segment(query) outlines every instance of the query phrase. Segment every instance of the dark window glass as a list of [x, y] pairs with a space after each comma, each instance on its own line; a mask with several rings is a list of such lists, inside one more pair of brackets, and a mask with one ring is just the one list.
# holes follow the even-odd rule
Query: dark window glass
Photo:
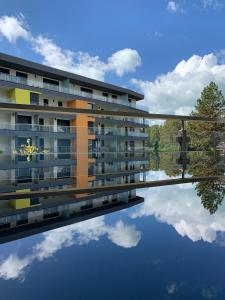
[[39, 203], [39, 198], [37, 197], [33, 198], [30, 199], [30, 203], [31, 207], [33, 205], [38, 205]]
[[16, 72], [16, 76], [19, 77], [26, 79], [27, 79], [28, 75], [25, 73], [20, 72]]
[[58, 158], [61, 159], [70, 159], [71, 157], [71, 140], [69, 139], [58, 139]]
[[0, 73], [9, 74], [10, 74], [10, 73], [9, 69], [7, 69], [0, 67]]
[[43, 83], [52, 85], [59, 86], [59, 82], [51, 79], [43, 78]]
[[20, 124], [31, 124], [32, 123], [32, 119], [31, 116], [17, 115], [17, 123]]
[[112, 95], [113, 100], [114, 99], [117, 99], [118, 98], [117, 95]]
[[27, 183], [32, 182], [32, 169], [28, 168], [29, 169], [23, 168], [25, 169], [17, 169], [16, 180], [17, 183]]
[[108, 93], [103, 93], [101, 94], [105, 97], [108, 97]]
[[30, 93], [30, 103], [34, 105], [40, 104], [39, 103], [39, 94], [35, 93]]
[[60, 107], [64, 106], [63, 105], [62, 101], [58, 101], [58, 106]]
[[60, 126], [70, 126], [70, 120], [57, 119], [57, 125]]
[[47, 99], [45, 99], [43, 100], [44, 106], [48, 106], [49, 104], [49, 100]]
[[87, 88], [81, 87], [81, 91], [83, 92], [92, 94], [94, 92], [92, 90]]
[[44, 119], [43, 118], [39, 118], [39, 125], [44, 125]]

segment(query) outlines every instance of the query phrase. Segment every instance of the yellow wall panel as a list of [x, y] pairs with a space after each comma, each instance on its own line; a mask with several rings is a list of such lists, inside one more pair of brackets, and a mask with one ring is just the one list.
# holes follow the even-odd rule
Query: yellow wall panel
[[[30, 207], [30, 198], [25, 198], [23, 199], [19, 199], [11, 200], [10, 202], [10, 206], [15, 209], [20, 209]], [[22, 190], [17, 190], [17, 192], [28, 192], [31, 190], [29, 189], [26, 189]]]

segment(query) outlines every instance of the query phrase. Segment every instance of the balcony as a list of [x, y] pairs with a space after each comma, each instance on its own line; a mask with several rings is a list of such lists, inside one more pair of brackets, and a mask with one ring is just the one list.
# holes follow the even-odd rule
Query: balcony
[[123, 101], [125, 102], [120, 103], [120, 99], [115, 99], [107, 97], [102, 96], [94, 93], [90, 93], [78, 91], [73, 89], [56, 85], [44, 83], [39, 81], [35, 81], [28, 79], [26, 79], [12, 75], [4, 74], [5, 73], [0, 73], [0, 80], [13, 83], [24, 85], [26, 85], [30, 87], [46, 89], [52, 91], [56, 92], [69, 94], [75, 96], [80, 96], [86, 98], [90, 98], [94, 100], [99, 100], [105, 102], [119, 104], [131, 107], [135, 107], [135, 106], [127, 101], [128, 102]]
[[148, 136], [148, 134], [144, 132], [130, 131], [126, 131], [120, 128], [106, 127], [103, 128], [91, 128], [87, 129], [91, 132], [88, 134], [94, 134], [98, 136], [107, 137], [130, 137], [147, 138]]
[[137, 150], [129, 151], [115, 151], [109, 152], [99, 151], [95, 150], [97, 151], [90, 151], [88, 155], [89, 155], [89, 158], [94, 158], [100, 161], [123, 161], [129, 161], [136, 160], [136, 161], [140, 160], [140, 161], [144, 160], [148, 160], [148, 154], [147, 154], [143, 151], [135, 151]]
[[4, 123], [0, 123], [0, 130], [5, 130], [22, 131], [26, 131], [45, 132], [66, 133], [75, 133], [76, 130], [75, 127], [71, 126], [67, 126], [51, 125], [47, 125], [29, 124], [16, 124]]

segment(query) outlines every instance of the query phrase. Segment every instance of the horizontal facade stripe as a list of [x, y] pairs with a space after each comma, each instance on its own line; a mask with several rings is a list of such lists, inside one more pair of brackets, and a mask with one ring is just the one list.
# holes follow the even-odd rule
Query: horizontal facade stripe
[[121, 95], [124, 94], [128, 94], [132, 98], [136, 100], [142, 100], [144, 96], [141, 94], [131, 90], [100, 81], [89, 78], [79, 75], [68, 72], [37, 63], [13, 56], [2, 53], [0, 53], [0, 65], [4, 67], [15, 69], [19, 71], [36, 74], [41, 76], [50, 78], [60, 80], [60, 81], [69, 79], [70, 81], [74, 83], [85, 87], [90, 88], [101, 90], [105, 92], [113, 93]]

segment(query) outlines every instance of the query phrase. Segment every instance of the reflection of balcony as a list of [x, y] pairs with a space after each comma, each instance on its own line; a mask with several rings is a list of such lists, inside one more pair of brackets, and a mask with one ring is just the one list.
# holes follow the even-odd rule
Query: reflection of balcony
[[131, 151], [114, 151], [110, 152], [96, 151], [89, 152], [89, 158], [94, 158], [100, 161], [122, 161], [124, 160], [129, 161], [136, 160], [136, 161], [140, 160], [140, 161], [149, 159], [146, 153], [142, 151], [138, 151], [134, 150], [137, 152]]
[[115, 99], [108, 97], [104, 97], [100, 95], [93, 93], [89, 93], [76, 90], [65, 87], [52, 84], [45, 83], [38, 81], [34, 81], [29, 79], [25, 79], [17, 76], [0, 73], [0, 80], [9, 82], [17, 84], [20, 84], [32, 87], [45, 89], [56, 92], [69, 94], [75, 96], [80, 96], [86, 98], [90, 98], [96, 100], [98, 100], [111, 103], [120, 104], [131, 107], [134, 105], [132, 104], [131, 104], [127, 101], [119, 99]]
[[71, 153], [65, 152], [60, 153], [56, 153], [52, 152], [54, 153], [42, 153], [27, 155], [13, 154], [9, 155], [1, 154], [0, 157], [0, 169], [5, 169], [24, 168], [31, 167], [29, 168], [42, 167], [61, 166], [66, 165], [70, 165], [75, 163], [74, 159]]

